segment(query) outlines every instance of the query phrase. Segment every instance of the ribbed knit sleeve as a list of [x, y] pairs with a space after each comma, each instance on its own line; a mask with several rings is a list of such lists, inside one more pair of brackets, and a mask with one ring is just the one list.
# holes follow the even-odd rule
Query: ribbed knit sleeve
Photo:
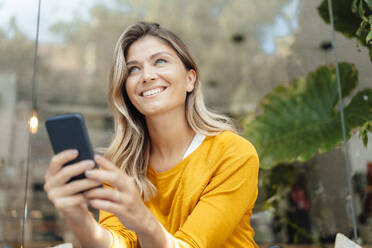
[[112, 214], [108, 212], [104, 211], [101, 210], [99, 214], [99, 224], [100, 224], [111, 233], [113, 240], [113, 242], [111, 248], [134, 248], [141, 247], [136, 245], [140, 242], [138, 242], [136, 233], [132, 231], [125, 228], [121, 223], [117, 217]]
[[[114, 215], [113, 214], [106, 211], [100, 210], [99, 213], [99, 224], [102, 226], [111, 233], [113, 242], [110, 248], [135, 248], [140, 247], [137, 236], [135, 232], [127, 229], [123, 226], [119, 219]], [[114, 188], [110, 185], [105, 183], [104, 186], [106, 188]]]

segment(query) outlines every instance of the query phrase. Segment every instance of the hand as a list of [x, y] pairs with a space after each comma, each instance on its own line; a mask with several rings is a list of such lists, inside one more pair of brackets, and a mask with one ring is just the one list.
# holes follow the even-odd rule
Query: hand
[[84, 193], [84, 196], [88, 199], [89, 203], [92, 207], [113, 213], [122, 223], [125, 227], [134, 231], [138, 234], [145, 231], [146, 223], [152, 222], [155, 218], [150, 211], [144, 204], [135, 184], [134, 179], [122, 172], [116, 166], [106, 159], [100, 156], [95, 156], [95, 160], [96, 162], [102, 170], [95, 169], [86, 171], [85, 174], [87, 178], [104, 183], [110, 184], [113, 188], [98, 188], [92, 189]]
[[83, 161], [63, 167], [63, 165], [77, 157], [79, 153], [75, 150], [66, 150], [53, 156], [51, 160], [45, 176], [45, 181], [44, 190], [47, 192], [49, 200], [53, 203], [57, 210], [69, 220], [77, 222], [88, 214], [87, 201], [83, 194], [79, 192], [98, 186], [100, 183], [96, 181], [88, 179], [82, 179], [67, 183], [71, 178], [80, 174], [87, 170], [94, 168], [94, 162], [89, 160]]

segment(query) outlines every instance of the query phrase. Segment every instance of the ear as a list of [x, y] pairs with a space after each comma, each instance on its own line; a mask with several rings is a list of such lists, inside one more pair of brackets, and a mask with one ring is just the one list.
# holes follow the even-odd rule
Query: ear
[[187, 92], [192, 92], [194, 88], [196, 80], [196, 71], [192, 69], [191, 69], [187, 71], [186, 80], [187, 80], [186, 84], [187, 82], [186, 88]]

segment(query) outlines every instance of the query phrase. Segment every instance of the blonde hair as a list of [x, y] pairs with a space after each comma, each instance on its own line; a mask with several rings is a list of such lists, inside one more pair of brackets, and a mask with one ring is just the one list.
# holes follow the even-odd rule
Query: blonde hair
[[213, 136], [223, 131], [227, 130], [236, 131], [230, 118], [219, 114], [213, 113], [206, 108], [203, 98], [198, 69], [185, 44], [173, 33], [156, 23], [138, 22], [128, 27], [120, 36], [115, 47], [109, 83], [108, 100], [114, 116], [115, 130], [114, 137], [105, 154], [106, 157], [119, 167], [123, 171], [134, 179], [140, 193], [146, 201], [155, 195], [156, 189], [147, 177], [148, 163], [150, 155], [150, 141], [144, 116], [134, 107], [126, 93], [125, 84], [128, 74], [125, 58], [129, 47], [136, 41], [146, 36], [153, 36], [159, 38], [164, 41], [175, 51], [187, 70], [193, 69], [196, 73], [196, 81], [193, 91], [187, 94], [185, 108], [187, 122], [193, 131], [209, 136]]

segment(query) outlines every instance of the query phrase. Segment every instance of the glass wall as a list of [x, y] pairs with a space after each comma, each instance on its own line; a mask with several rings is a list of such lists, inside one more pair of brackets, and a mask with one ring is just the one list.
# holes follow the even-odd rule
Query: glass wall
[[[45, 172], [52, 154], [44, 123], [48, 117], [71, 112], [83, 113], [93, 145], [96, 149], [108, 146], [113, 134], [113, 121], [107, 102], [108, 78], [114, 46], [121, 32], [130, 24], [140, 20], [157, 22], [173, 31], [185, 41], [195, 58], [200, 70], [207, 105], [212, 109], [233, 117], [240, 133], [255, 145], [261, 160], [259, 196], [251, 221], [256, 233], [255, 239], [261, 246], [299, 244], [318, 246], [334, 242], [336, 233], [342, 233], [353, 239], [351, 202], [346, 167], [350, 166], [353, 179], [353, 200], [360, 242], [372, 245], [372, 222], [368, 191], [367, 166], [372, 160], [371, 144], [365, 148], [359, 136], [359, 127], [372, 119], [370, 92], [362, 90], [372, 87], [371, 62], [366, 48], [336, 30], [336, 44], [332, 43], [332, 28], [326, 21], [328, 17], [327, 1], [305, 0], [256, 1], [250, 0], [223, 1], [171, 0], [109, 0], [42, 1], [41, 8], [39, 41], [34, 93], [32, 96], [33, 57], [38, 6], [36, 1], [0, 1], [0, 135], [0, 247], [19, 247], [24, 236], [24, 247], [43, 247], [68, 242], [78, 245], [72, 234], [47, 198], [43, 188]], [[334, 48], [341, 63], [339, 68], [345, 108], [345, 122], [349, 139], [346, 150], [342, 144], [342, 125], [338, 110], [339, 105], [334, 54]], [[29, 134], [28, 122], [34, 105], [39, 121], [37, 133]], [[29, 169], [27, 196], [27, 222], [23, 225], [27, 165]], [[335, 19], [346, 18], [337, 15], [341, 1], [336, 1], [334, 8]], [[349, 156], [345, 160], [345, 151]]]
[[[10, 9], [6, 10], [8, 4], [0, 0], [0, 20], [1, 24], [0, 31], [0, 210], [0, 246], [5, 247], [7, 245], [11, 247], [16, 247], [22, 238], [24, 209], [26, 182], [26, 170], [29, 158], [29, 135], [27, 122], [31, 111], [31, 85], [34, 41], [33, 41], [34, 35], [29, 36], [20, 28], [18, 20], [20, 13], [15, 11], [16, 5], [10, 6], [13, 12], [10, 15]], [[36, 23], [35, 12], [38, 4], [28, 3], [30, 11], [26, 17], [30, 35], [34, 33], [36, 29]]]

